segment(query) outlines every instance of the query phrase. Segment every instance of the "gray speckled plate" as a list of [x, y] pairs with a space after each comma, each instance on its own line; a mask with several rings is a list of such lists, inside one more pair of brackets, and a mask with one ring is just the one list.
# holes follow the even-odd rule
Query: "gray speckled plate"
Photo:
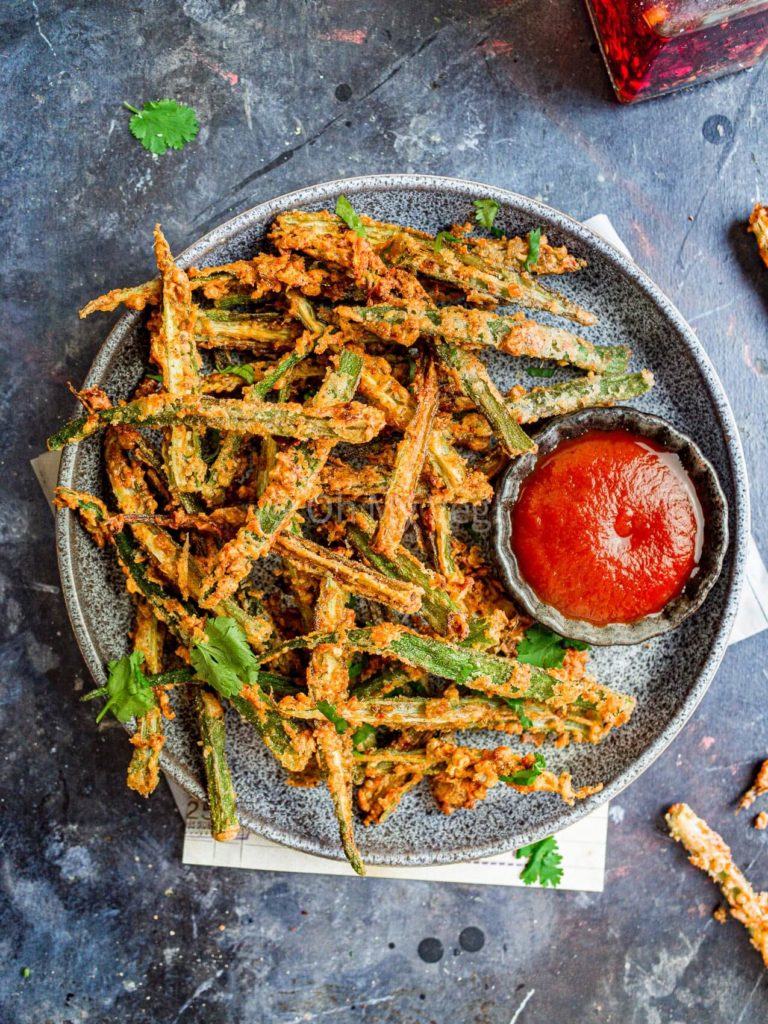
[[[586, 271], [550, 281], [599, 315], [600, 324], [585, 333], [605, 343], [629, 342], [635, 351], [633, 366], [652, 369], [658, 384], [637, 406], [668, 419], [697, 443], [716, 469], [730, 509], [730, 546], [720, 578], [701, 609], [675, 631], [639, 647], [597, 649], [591, 659], [596, 674], [611, 686], [634, 694], [639, 702], [633, 719], [597, 747], [584, 745], [546, 752], [551, 769], [570, 771], [578, 785], [604, 782], [603, 792], [571, 809], [550, 794], [523, 796], [498, 786], [478, 808], [444, 817], [421, 788], [409, 794], [396, 814], [380, 827], [358, 830], [361, 853], [369, 863], [402, 864], [449, 863], [493, 854], [539, 839], [574, 822], [600, 803], [613, 797], [641, 774], [674, 738], [702, 698], [721, 660], [737, 608], [749, 530], [749, 512], [746, 473], [734, 419], [720, 381], [699, 342], [673, 305], [632, 262], [570, 218], [529, 198], [473, 182], [416, 175], [378, 175], [320, 184], [258, 205], [212, 231], [180, 255], [181, 266], [215, 264], [247, 257], [256, 251], [274, 215], [292, 208], [332, 208], [342, 191], [361, 213], [434, 232], [471, 218], [473, 198], [492, 197], [501, 204], [497, 223], [512, 235], [542, 225], [551, 241], [589, 259]], [[231, 714], [228, 721], [230, 758], [244, 824], [271, 839], [308, 852], [342, 859], [328, 793], [285, 786], [280, 769], [249, 726]], [[112, 553], [96, 550], [69, 512], [63, 510], [57, 518], [57, 547], [65, 597], [80, 649], [98, 685], [105, 684], [104, 662], [125, 653], [131, 614]], [[93, 363], [84, 386], [104, 386], [114, 399], [126, 396], [138, 382], [146, 359], [141, 314], [129, 312], [118, 321]], [[171, 776], [199, 798], [203, 796], [195, 735], [182, 716], [171, 728], [162, 763]], [[105, 494], [98, 438], [64, 450], [59, 484]], [[522, 379], [519, 362], [494, 353], [488, 366], [503, 390]], [[500, 741], [499, 734], [487, 735], [488, 746]]]

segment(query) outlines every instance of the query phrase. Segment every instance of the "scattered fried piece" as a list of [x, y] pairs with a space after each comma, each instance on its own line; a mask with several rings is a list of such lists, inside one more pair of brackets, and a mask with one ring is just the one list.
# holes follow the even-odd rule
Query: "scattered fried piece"
[[753, 209], [749, 219], [748, 231], [752, 232], [757, 239], [758, 251], [764, 263], [768, 268], [768, 207], [757, 203]]
[[761, 764], [754, 781], [752, 785], [743, 795], [738, 803], [737, 813], [750, 807], [758, 797], [768, 792], [768, 759]]
[[679, 803], [669, 808], [666, 818], [672, 837], [684, 846], [693, 865], [705, 871], [720, 888], [728, 904], [732, 916], [747, 928], [752, 943], [762, 956], [764, 964], [768, 967], [768, 893], [756, 892], [738, 867], [733, 863], [730, 849], [719, 835], [715, 832], [685, 804]]

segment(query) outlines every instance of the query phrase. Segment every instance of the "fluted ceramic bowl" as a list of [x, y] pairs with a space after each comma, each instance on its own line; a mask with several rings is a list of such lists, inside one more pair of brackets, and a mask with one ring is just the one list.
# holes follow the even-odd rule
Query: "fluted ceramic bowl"
[[[522, 234], [540, 225], [552, 241], [589, 260], [585, 271], [558, 278], [555, 286], [598, 314], [600, 323], [586, 333], [604, 343], [630, 342], [636, 366], [652, 369], [658, 383], [637, 405], [660, 416], [692, 438], [715, 468], [728, 504], [731, 542], [721, 575], [703, 606], [676, 630], [638, 647], [603, 647], [592, 658], [595, 675], [638, 698], [633, 719], [598, 746], [583, 744], [546, 751], [551, 769], [571, 772], [578, 785], [605, 783], [601, 793], [569, 809], [551, 794], [521, 795], [499, 786], [474, 810], [443, 817], [424, 786], [412, 791], [383, 826], [357, 829], [363, 858], [370, 864], [430, 864], [455, 862], [489, 855], [531, 842], [571, 824], [633, 781], [675, 737], [705, 692], [721, 660], [736, 611], [748, 536], [748, 496], [744, 463], [734, 420], [722, 387], [704, 350], [677, 310], [635, 264], [583, 226], [537, 201], [497, 188], [463, 180], [415, 175], [379, 175], [318, 184], [258, 205], [214, 229], [180, 255], [181, 266], [210, 265], [248, 257], [257, 252], [275, 215], [290, 209], [333, 209], [340, 193], [346, 194], [360, 213], [433, 232], [473, 219], [472, 199], [493, 198], [500, 204], [497, 224], [509, 234]], [[304, 851], [342, 860], [336, 825], [327, 792], [286, 786], [282, 771], [247, 723], [228, 711], [229, 755], [243, 823], [268, 838]], [[60, 511], [56, 530], [61, 579], [73, 628], [85, 660], [98, 686], [105, 683], [105, 662], [126, 653], [132, 612], [113, 553], [95, 548], [69, 511]], [[104, 386], [114, 400], [128, 396], [145, 371], [147, 340], [141, 313], [129, 312], [118, 319], [91, 367], [84, 386]], [[205, 797], [194, 723], [183, 713], [170, 727], [161, 762], [169, 775], [199, 798]], [[93, 438], [64, 452], [59, 483], [108, 497], [102, 470], [100, 440]], [[488, 368], [502, 390], [527, 380], [520, 361], [492, 352]], [[147, 253], [146, 276], [152, 275], [150, 238], [133, 241]], [[489, 529], [488, 514], [477, 513], [474, 529]], [[499, 733], [472, 738], [491, 746], [500, 743]], [[273, 586], [272, 567], [263, 566], [261, 581]], [[112, 285], [124, 284], [117, 267]]]

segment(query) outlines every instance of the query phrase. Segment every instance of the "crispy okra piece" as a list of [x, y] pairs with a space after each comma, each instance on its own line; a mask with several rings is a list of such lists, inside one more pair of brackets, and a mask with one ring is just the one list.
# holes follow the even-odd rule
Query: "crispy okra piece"
[[[394, 427], [402, 432], [406, 431], [416, 412], [416, 402], [409, 392], [394, 376], [387, 360], [360, 351], [362, 362], [360, 391], [372, 404], [384, 413], [387, 425]], [[468, 470], [464, 460], [454, 447], [447, 429], [441, 424], [436, 424], [430, 433], [428, 441], [427, 460], [434, 475], [449, 489], [457, 489], [463, 486], [468, 476]]]
[[532, 423], [547, 417], [571, 413], [588, 408], [606, 406], [640, 397], [652, 388], [654, 381], [653, 374], [646, 369], [636, 373], [607, 376], [593, 374], [549, 386], [536, 387], [527, 392], [521, 387], [512, 388], [507, 399], [507, 407], [520, 424]]
[[465, 611], [445, 590], [440, 579], [410, 551], [401, 545], [392, 553], [385, 555], [373, 549], [374, 521], [363, 509], [356, 507], [349, 518], [346, 529], [347, 537], [359, 555], [380, 573], [393, 579], [407, 581], [419, 587], [422, 592], [420, 613], [432, 628], [441, 635], [462, 640], [468, 633], [468, 619]]
[[398, 445], [396, 457], [389, 488], [385, 496], [383, 509], [374, 537], [372, 547], [379, 553], [390, 555], [398, 548], [413, 511], [414, 497], [427, 452], [427, 448], [439, 399], [437, 376], [433, 360], [428, 357], [424, 371], [414, 414], [406, 428], [403, 440]]
[[240, 828], [237, 812], [236, 797], [226, 754], [226, 736], [224, 710], [218, 698], [209, 690], [200, 688], [195, 694], [195, 698], [201, 742], [201, 751], [205, 774], [211, 821], [211, 833], [215, 840], [225, 842], [235, 839]]
[[[357, 468], [345, 463], [335, 461], [324, 467], [320, 477], [320, 492], [315, 499], [316, 503], [322, 505], [340, 498], [356, 501], [377, 497], [386, 493], [391, 483], [391, 468], [382, 465], [370, 464]], [[422, 480], [417, 486], [414, 499], [417, 504], [428, 503], [436, 498], [448, 504], [478, 504], [492, 499], [493, 489], [485, 473], [472, 469], [458, 488], [442, 489], [432, 487]]]
[[500, 444], [511, 457], [536, 450], [536, 445], [525, 433], [506, 407], [505, 402], [489, 375], [483, 363], [470, 352], [450, 343], [437, 341], [435, 345], [438, 356], [464, 393], [488, 419]]
[[383, 604], [395, 611], [404, 614], [411, 614], [420, 610], [423, 593], [421, 585], [392, 578], [344, 555], [321, 546], [289, 531], [284, 531], [275, 543], [274, 550], [301, 571], [322, 578], [329, 574], [348, 590], [357, 596]]
[[453, 551], [453, 538], [450, 506], [438, 500], [433, 500], [421, 508], [421, 520], [430, 545], [432, 559], [437, 570], [449, 581], [459, 581], [464, 578], [456, 563]]
[[[331, 720], [315, 723], [315, 737], [318, 759], [333, 802], [343, 848], [348, 860], [357, 874], [364, 875], [365, 871], [354, 838], [352, 766], [352, 738], [349, 730], [340, 730]], [[307, 671], [307, 686], [310, 699], [317, 705], [335, 705], [348, 699], [349, 671], [343, 643], [320, 645], [313, 650]], [[342, 630], [351, 618], [347, 605], [348, 592], [331, 577], [327, 575], [321, 583], [315, 615], [315, 628], [324, 631]]]
[[218, 399], [205, 396], [176, 397], [165, 394], [154, 394], [74, 420], [48, 439], [49, 450], [58, 450], [71, 443], [77, 443], [110, 424], [156, 427], [165, 427], [180, 423], [191, 426], [216, 428], [247, 436], [267, 436], [274, 435], [311, 440], [327, 439], [359, 444], [372, 440], [383, 429], [384, 417], [378, 410], [353, 401], [324, 409], [306, 409], [297, 403], [244, 402], [236, 399]]
[[[135, 731], [130, 741], [134, 748], [127, 772], [127, 786], [147, 798], [156, 788], [159, 781], [159, 759], [165, 740], [161, 707], [157, 706], [151, 708], [137, 719]], [[162, 672], [164, 629], [145, 600], [141, 599], [136, 604], [136, 619], [133, 637], [134, 650], [142, 652], [144, 668], [153, 675]]]
[[[388, 697], [360, 700], [337, 706], [336, 713], [353, 727], [366, 725], [399, 731], [433, 732], [453, 730], [499, 730], [538, 742], [546, 738], [554, 739], [558, 747], [573, 742], [599, 743], [615, 728], [627, 722], [635, 705], [631, 698], [623, 697], [622, 715], [610, 715], [601, 720], [595, 711], [588, 712], [574, 706], [552, 707], [539, 701], [524, 699], [513, 702], [513, 706], [501, 700], [472, 697]], [[284, 715], [297, 721], [317, 721], [323, 713], [308, 702], [305, 695], [281, 699], [277, 709]]]
[[493, 312], [456, 306], [447, 306], [436, 309], [406, 308], [381, 305], [379, 306], [337, 307], [336, 314], [342, 325], [350, 324], [362, 327], [385, 340], [410, 347], [421, 336], [441, 338], [451, 344], [473, 349], [491, 348], [513, 355], [552, 360], [601, 373], [625, 372], [631, 353], [627, 346], [597, 346], [588, 340], [562, 329], [513, 316], [503, 316]]
[[683, 845], [689, 855], [690, 863], [704, 871], [719, 886], [733, 917], [747, 928], [752, 945], [761, 953], [764, 964], [768, 967], [768, 893], [756, 892], [750, 883], [733, 861], [731, 851], [720, 835], [710, 828], [705, 821], [697, 816], [687, 804], [678, 803], [668, 809], [666, 819], [672, 837]]
[[[160, 368], [166, 392], [173, 397], [199, 394], [201, 388], [200, 359], [194, 339], [195, 310], [188, 275], [176, 265], [167, 242], [158, 223], [154, 232], [156, 262], [162, 278], [162, 313], [159, 325], [152, 335], [150, 349], [153, 360]], [[201, 455], [201, 441], [199, 432], [195, 427], [185, 424], [172, 424], [168, 432], [165, 460], [172, 492], [199, 492], [205, 478], [206, 467]]]
[[760, 256], [766, 266], [768, 267], [768, 207], [757, 203], [754, 207], [750, 216], [747, 230], [755, 235]]
[[768, 759], [761, 764], [759, 769], [752, 784], [744, 793], [740, 799], [738, 804], [737, 813], [752, 806], [756, 799], [768, 792]]

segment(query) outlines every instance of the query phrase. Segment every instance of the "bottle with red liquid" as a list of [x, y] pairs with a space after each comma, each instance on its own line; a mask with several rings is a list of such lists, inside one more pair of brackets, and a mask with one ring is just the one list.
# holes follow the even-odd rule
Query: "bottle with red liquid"
[[665, 94], [692, 84], [753, 66], [768, 53], [768, 0], [586, 0], [588, 8], [617, 97], [622, 102], [629, 103]]

